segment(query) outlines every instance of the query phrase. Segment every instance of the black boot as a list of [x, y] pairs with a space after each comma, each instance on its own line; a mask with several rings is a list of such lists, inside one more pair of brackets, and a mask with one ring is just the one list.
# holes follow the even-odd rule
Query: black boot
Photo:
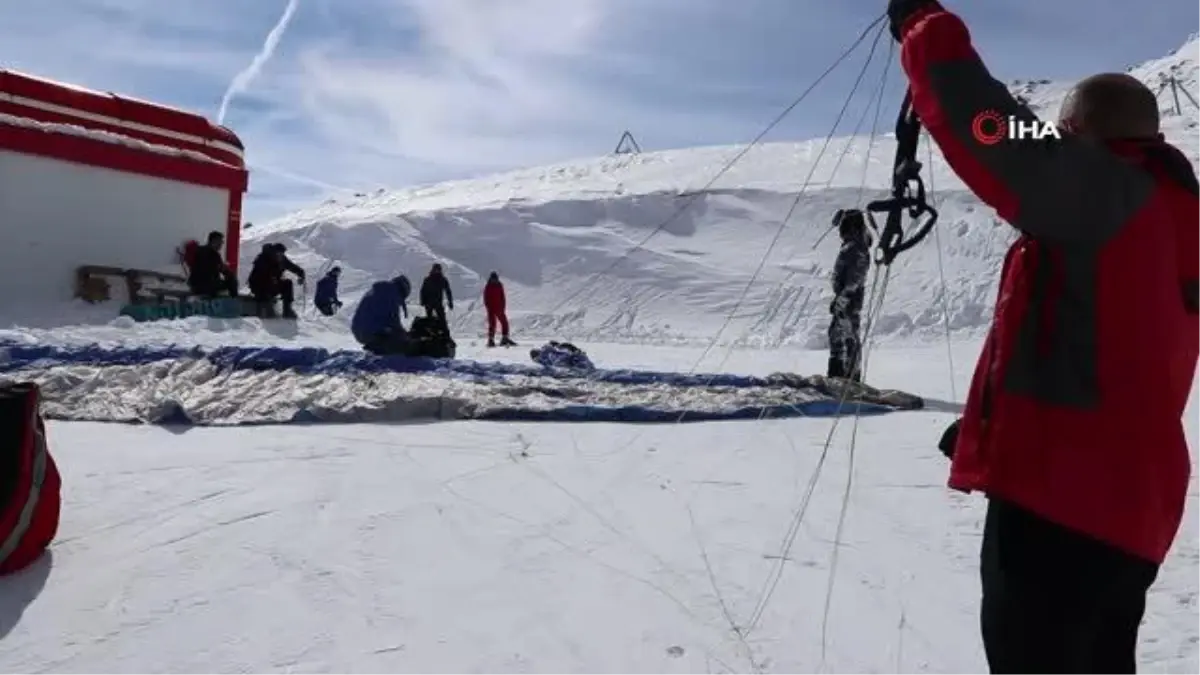
[[487, 347], [491, 348], [496, 346], [496, 344], [493, 338], [489, 338], [487, 342]]
[[289, 319], [293, 320], [297, 319], [297, 315], [295, 313], [291, 302], [284, 302], [281, 316], [285, 319]]
[[839, 358], [831, 356], [828, 361], [827, 372], [827, 377], [834, 378], [841, 378], [845, 377], [844, 362]]
[[507, 335], [502, 337], [500, 344], [503, 346], [508, 347], [516, 346], [517, 344]]

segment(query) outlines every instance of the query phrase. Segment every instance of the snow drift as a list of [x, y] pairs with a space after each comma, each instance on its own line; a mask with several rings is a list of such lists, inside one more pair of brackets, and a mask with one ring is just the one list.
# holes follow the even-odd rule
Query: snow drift
[[922, 399], [908, 394], [855, 385], [846, 390], [824, 378], [780, 374], [764, 377], [603, 369], [585, 374], [572, 371], [464, 361], [365, 356], [359, 352], [329, 352], [323, 349], [229, 348], [215, 350], [148, 348], [118, 349], [7, 345], [0, 366], [6, 380], [37, 382], [46, 395], [45, 415], [64, 420], [218, 425], [309, 422], [364, 422], [472, 419], [553, 421], [670, 422], [870, 414], [923, 407]]
[[[283, 240], [306, 266], [318, 269], [335, 261], [343, 267], [345, 295], [352, 300], [372, 281], [402, 272], [419, 279], [434, 261], [442, 263], [460, 301], [454, 328], [471, 333], [483, 329], [478, 297], [489, 271], [498, 271], [507, 284], [514, 330], [523, 335], [577, 340], [703, 342], [739, 345], [824, 347], [829, 302], [828, 277], [838, 242], [825, 234], [834, 211], [882, 197], [890, 187], [895, 139], [887, 136], [836, 138], [821, 155], [824, 139], [794, 143], [766, 143], [752, 149], [707, 189], [701, 190], [743, 147], [711, 147], [598, 158], [482, 178], [334, 200], [254, 228], [248, 235], [247, 256], [264, 240]], [[946, 325], [954, 332], [974, 332], [986, 325], [993, 304], [1000, 261], [1014, 233], [962, 186], [935, 149], [927, 156], [926, 139], [919, 150], [933, 201], [943, 216], [933, 238], [897, 259], [876, 335], [891, 337], [941, 335]], [[1197, 89], [1197, 40], [1193, 39], [1172, 54], [1130, 70], [1156, 90], [1168, 73], [1190, 90]], [[1197, 109], [1187, 104], [1177, 115], [1171, 95], [1160, 97], [1166, 136], [1197, 162]], [[1010, 87], [1044, 117], [1055, 116], [1068, 85], [1046, 81], [1015, 81]], [[716, 335], [726, 316], [733, 316], [728, 328]]]

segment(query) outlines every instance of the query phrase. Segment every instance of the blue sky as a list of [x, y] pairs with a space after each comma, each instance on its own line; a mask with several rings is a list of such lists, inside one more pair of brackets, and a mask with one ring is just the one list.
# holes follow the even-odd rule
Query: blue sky
[[[751, 138], [822, 71], [886, 5], [885, 0], [295, 0], [294, 10], [272, 53], [230, 100], [225, 121], [245, 140], [253, 173], [246, 217], [262, 220], [338, 193], [421, 183], [610, 152], [627, 127], [645, 149], [743, 142]], [[288, 5], [287, 0], [14, 0], [0, 4], [0, 65], [188, 108], [215, 118], [232, 81], [253, 62]], [[1071, 79], [1102, 70], [1119, 70], [1177, 49], [1200, 24], [1196, 0], [960, 0], [946, 4], [966, 17], [982, 53], [997, 77]], [[866, 54], [866, 44], [795, 112], [771, 139], [821, 137], [827, 133]], [[893, 76], [884, 116], [889, 126], [902, 84]], [[852, 107], [842, 130], [851, 128], [859, 113]], [[870, 85], [866, 85], [855, 106], [867, 104]], [[887, 36], [875, 63], [882, 68]]]

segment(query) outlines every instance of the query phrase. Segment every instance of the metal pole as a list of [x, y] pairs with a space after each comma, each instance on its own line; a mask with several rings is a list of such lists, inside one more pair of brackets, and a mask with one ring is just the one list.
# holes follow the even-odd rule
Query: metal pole
[[[625, 130], [622, 135], [613, 154], [640, 154], [641, 150], [640, 146], [634, 138], [630, 131]], [[628, 145], [625, 144], [628, 140]]]
[[1170, 76], [1168, 80], [1168, 83], [1171, 89], [1175, 108], [1175, 115], [1182, 115], [1181, 105], [1179, 100], [1177, 83], [1174, 77]]
[[1171, 83], [1176, 90], [1183, 93], [1186, 98], [1191, 102], [1194, 107], [1200, 108], [1200, 105], [1188, 90], [1172, 76]]

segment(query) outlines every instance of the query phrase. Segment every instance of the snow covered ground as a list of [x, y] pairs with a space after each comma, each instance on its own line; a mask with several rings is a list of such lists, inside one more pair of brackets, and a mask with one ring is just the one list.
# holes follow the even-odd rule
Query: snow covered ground
[[[928, 410], [837, 420], [826, 418], [664, 425], [461, 422], [428, 424], [279, 426], [231, 429], [50, 423], [50, 441], [64, 475], [64, 513], [59, 541], [32, 570], [0, 581], [0, 670], [24, 672], [188, 671], [423, 672], [978, 671], [984, 668], [976, 621], [981, 500], [945, 489], [946, 463], [934, 445], [961, 401], [993, 300], [999, 260], [1011, 235], [935, 162], [933, 186], [944, 217], [935, 237], [898, 260], [876, 332], [880, 345], [870, 356], [869, 381], [926, 396]], [[709, 148], [601, 159], [325, 204], [250, 231], [247, 256], [265, 241], [283, 241], [311, 273], [340, 262], [348, 306], [369, 282], [402, 271], [417, 279], [434, 260], [444, 263], [460, 296], [453, 320], [463, 358], [527, 363], [526, 345], [548, 337], [577, 340], [600, 366], [752, 374], [821, 372], [834, 240], [821, 237], [834, 209], [861, 203], [885, 187], [893, 149], [887, 138], [833, 142], [778, 242], [771, 243], [817, 156], [820, 142], [766, 145], [753, 150], [711, 190], [695, 193], [737, 149]], [[60, 345], [251, 345], [351, 347], [346, 317], [307, 317], [297, 325], [194, 318], [146, 325], [112, 317], [111, 308], [95, 307], [2, 326], [0, 341]], [[1196, 672], [1200, 667], [1196, 479], [1181, 534], [1151, 596], [1139, 657], [1145, 672]], [[480, 345], [479, 285], [493, 268], [506, 279], [521, 349], [489, 350]], [[1169, 71], [1196, 90], [1195, 39], [1174, 54], [1134, 71], [1149, 80]], [[1196, 110], [1167, 120], [1168, 135], [1197, 160]], [[1061, 85], [1019, 85], [1035, 104], [1053, 111]], [[694, 206], [652, 239], [645, 237], [694, 195]], [[1187, 416], [1190, 446], [1198, 446], [1196, 393]], [[271, 392], [250, 390], [237, 395], [261, 403]]]
[[[825, 641], [821, 635], [837, 525], [851, 467], [852, 418], [842, 418], [822, 467], [820, 461], [832, 419], [652, 426], [466, 423], [173, 430], [84, 424], [51, 424], [50, 437], [64, 471], [68, 509], [51, 558], [0, 587], [0, 668], [12, 672], [283, 672], [732, 672], [811, 672], [821, 667], [834, 672], [976, 672], [984, 668], [976, 625], [980, 500], [945, 490], [946, 463], [933, 445], [952, 412], [890, 414], [860, 420]], [[1197, 493], [1193, 483], [1183, 532], [1151, 596], [1140, 659], [1147, 672], [1195, 672], [1197, 665]], [[935, 399], [953, 399], [944, 346], [880, 348], [871, 377], [883, 386], [903, 384]], [[699, 357], [696, 349], [596, 347], [592, 354], [608, 362], [685, 370]], [[820, 369], [821, 353], [735, 351], [728, 366], [740, 372], [770, 372], [782, 361], [802, 371]], [[792, 547], [781, 562], [781, 544], [812, 481], [816, 486]], [[758, 604], [765, 608], [743, 643], [730, 626], [748, 626]], [[970, 361], [978, 345], [956, 344], [957, 363]], [[14, 603], [36, 594], [21, 616], [13, 616]], [[776, 573], [780, 582], [763, 603], [763, 588]], [[1196, 444], [1194, 397], [1188, 437]]]

